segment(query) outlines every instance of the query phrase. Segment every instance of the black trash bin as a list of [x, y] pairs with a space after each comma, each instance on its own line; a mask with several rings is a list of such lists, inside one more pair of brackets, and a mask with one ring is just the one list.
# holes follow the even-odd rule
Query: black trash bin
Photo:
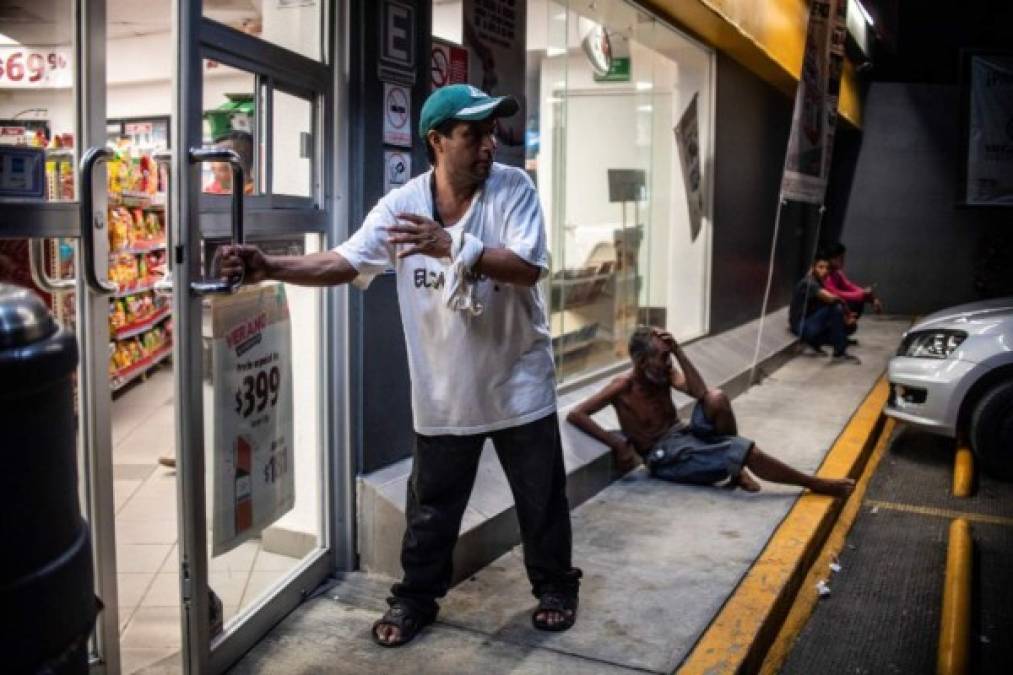
[[73, 378], [78, 356], [74, 335], [58, 326], [39, 297], [27, 289], [0, 282], [0, 496], [0, 542], [4, 542], [0, 560], [0, 608], [4, 627], [0, 632], [0, 652], [4, 662], [0, 670], [15, 673], [88, 673], [88, 641], [97, 615], [89, 531], [81, 513], [78, 493]]

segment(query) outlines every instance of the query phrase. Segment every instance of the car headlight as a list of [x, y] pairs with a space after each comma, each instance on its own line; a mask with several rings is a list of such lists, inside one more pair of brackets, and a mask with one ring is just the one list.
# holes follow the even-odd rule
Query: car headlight
[[967, 332], [952, 330], [931, 330], [912, 333], [905, 337], [898, 351], [898, 355], [919, 358], [926, 358], [945, 359], [967, 338]]

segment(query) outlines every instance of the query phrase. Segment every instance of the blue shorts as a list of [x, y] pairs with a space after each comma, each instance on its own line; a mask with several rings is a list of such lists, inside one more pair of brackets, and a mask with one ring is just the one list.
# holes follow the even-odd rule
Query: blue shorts
[[702, 485], [710, 485], [728, 479], [737, 479], [753, 442], [743, 437], [716, 434], [712, 423], [706, 416], [701, 405], [697, 404], [693, 410], [690, 426], [677, 424], [665, 434], [645, 456], [645, 462], [651, 475], [658, 478], [675, 482]]

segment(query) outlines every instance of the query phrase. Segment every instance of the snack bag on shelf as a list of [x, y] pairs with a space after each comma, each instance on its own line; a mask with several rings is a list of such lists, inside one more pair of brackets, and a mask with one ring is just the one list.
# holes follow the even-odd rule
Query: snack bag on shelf
[[123, 191], [119, 179], [120, 174], [119, 163], [119, 158], [115, 150], [113, 154], [107, 161], [107, 189], [109, 193], [117, 194]]
[[147, 231], [144, 222], [144, 218], [143, 211], [137, 207], [130, 210], [131, 222], [131, 238], [133, 245], [143, 245], [147, 239]]
[[154, 161], [149, 155], [142, 155], [139, 161], [141, 176], [141, 190], [146, 193], [153, 194], [157, 191], [157, 168]]
[[123, 216], [124, 210], [119, 207], [115, 207], [110, 210], [109, 219], [109, 226], [110, 248], [114, 251], [120, 250], [129, 246], [129, 225]]
[[143, 255], [139, 255], [137, 258], [138, 274], [139, 279], [143, 281], [148, 279], [148, 271], [146, 263], [146, 257]]
[[118, 189], [116, 192], [125, 192], [130, 190], [130, 158], [126, 148], [120, 147], [117, 152], [118, 159], [116, 167], [117, 169], [117, 181]]
[[144, 358], [145, 355], [140, 342], [138, 338], [135, 338], [129, 342], [130, 355], [132, 360], [131, 363], [136, 363]]
[[69, 154], [61, 158], [59, 165], [59, 178], [58, 182], [59, 186], [59, 199], [65, 201], [72, 201], [74, 198], [74, 167], [73, 156]]
[[55, 157], [47, 157], [44, 165], [45, 169], [45, 183], [46, 199], [49, 201], [55, 201], [59, 199], [59, 173], [58, 162]]
[[162, 227], [161, 220], [157, 212], [147, 212], [145, 224], [148, 238], [154, 242], [161, 242], [164, 238], [164, 232]]
[[165, 258], [165, 251], [153, 251], [145, 255], [145, 263], [149, 275], [153, 277], [159, 277], [164, 276]]
[[131, 295], [126, 298], [127, 315], [129, 324], [144, 319], [143, 308], [143, 303], [139, 296], [135, 295]]
[[119, 329], [127, 323], [125, 306], [120, 298], [110, 303], [110, 327], [112, 331]]
[[113, 355], [113, 362], [117, 370], [121, 370], [128, 367], [132, 364], [132, 358], [131, 351], [126, 343], [119, 343]]

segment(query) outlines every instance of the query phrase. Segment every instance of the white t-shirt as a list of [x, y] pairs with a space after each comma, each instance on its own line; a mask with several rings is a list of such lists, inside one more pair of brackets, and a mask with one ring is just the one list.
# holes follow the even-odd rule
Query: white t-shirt
[[[476, 281], [475, 297], [485, 308], [479, 316], [446, 307], [442, 299], [448, 261], [419, 254], [397, 259], [386, 228], [396, 223], [398, 212], [434, 217], [430, 170], [380, 199], [353, 237], [335, 249], [360, 273], [354, 283], [363, 288], [380, 272], [392, 266], [397, 274], [397, 290], [409, 361], [415, 431], [424, 435], [471, 435], [522, 425], [554, 412], [556, 408], [553, 356], [545, 306], [540, 288], [516, 286], [481, 277]], [[495, 163], [483, 187], [476, 193], [466, 214], [448, 230], [462, 229], [480, 239], [485, 247], [505, 247], [546, 273], [549, 265], [544, 223], [536, 189], [523, 170]]]

